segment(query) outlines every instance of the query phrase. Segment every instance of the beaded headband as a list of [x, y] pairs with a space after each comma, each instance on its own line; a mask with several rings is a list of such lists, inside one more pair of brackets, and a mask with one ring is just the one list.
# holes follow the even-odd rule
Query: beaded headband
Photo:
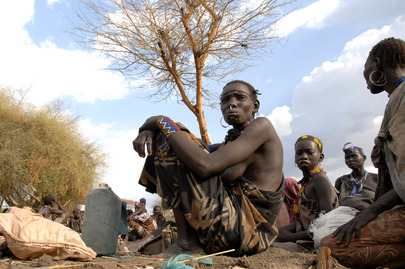
[[354, 151], [352, 150], [356, 150], [360, 151], [363, 156], [365, 156], [364, 150], [362, 148], [355, 146], [350, 142], [346, 142], [348, 143], [345, 143], [342, 149], [345, 154], [346, 155], [350, 154]]
[[220, 96], [220, 98], [221, 98], [230, 94], [241, 93], [245, 94], [253, 101], [255, 101], [255, 99], [251, 96], [248, 94], [241, 91], [236, 90], [232, 90], [230, 91], [225, 94]]
[[321, 141], [317, 138], [313, 136], [309, 135], [306, 135], [299, 137], [296, 142], [295, 145], [300, 141], [305, 140], [310, 140], [316, 143], [321, 153], [322, 153], [323, 147], [323, 145]]

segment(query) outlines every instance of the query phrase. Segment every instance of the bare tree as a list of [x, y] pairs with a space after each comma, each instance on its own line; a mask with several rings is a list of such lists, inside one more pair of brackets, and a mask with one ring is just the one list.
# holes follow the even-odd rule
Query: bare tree
[[120, 71], [130, 80], [142, 79], [147, 87], [154, 89], [149, 96], [162, 100], [173, 98], [184, 103], [195, 115], [199, 124], [201, 137], [205, 142], [209, 143], [204, 112], [204, 105], [213, 107], [217, 99], [214, 93], [203, 86], [203, 78], [219, 80], [230, 74], [244, 70], [265, 55], [269, 55], [272, 46], [276, 45], [279, 39], [272, 31], [272, 25], [282, 17], [282, 9], [295, 0], [109, 0], [105, 1], [83, 0], [84, 8], [77, 13], [81, 23], [74, 26], [74, 33], [81, 43], [87, 47], [99, 51], [113, 59], [110, 69]]

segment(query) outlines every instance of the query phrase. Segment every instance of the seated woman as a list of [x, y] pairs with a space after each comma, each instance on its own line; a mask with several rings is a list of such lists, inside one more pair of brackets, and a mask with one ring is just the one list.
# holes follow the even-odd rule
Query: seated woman
[[368, 88], [373, 95], [384, 91], [388, 94], [389, 98], [384, 114], [380, 130], [374, 141], [374, 146], [371, 156], [374, 165], [378, 170], [378, 184], [374, 203], [355, 216], [352, 220], [338, 228], [332, 235], [321, 240], [321, 246], [328, 246], [331, 250], [331, 255], [346, 266], [360, 268], [404, 268], [405, 260], [405, 147], [405, 70], [405, 41], [397, 38], [387, 38], [377, 43], [371, 50], [365, 63], [363, 73]]
[[298, 182], [301, 187], [298, 193], [298, 200], [294, 207], [294, 215], [296, 219], [292, 223], [280, 228], [280, 234], [276, 240], [281, 243], [274, 244], [275, 247], [283, 248], [293, 251], [301, 252], [312, 251], [314, 246], [310, 235], [308, 229], [312, 221], [319, 216], [320, 212], [328, 212], [338, 206], [338, 200], [336, 190], [332, 184], [324, 171], [319, 165], [325, 157], [322, 152], [323, 148], [321, 141], [315, 137], [308, 135], [298, 138], [295, 144], [295, 160], [296, 164], [303, 174], [303, 178]]
[[353, 207], [359, 210], [363, 210], [373, 203], [378, 179], [376, 174], [367, 172], [364, 168], [364, 164], [366, 157], [362, 148], [354, 146], [349, 142], [344, 145], [343, 149], [345, 156], [345, 163], [352, 171], [350, 174], [339, 177], [335, 182], [335, 186], [338, 191], [339, 201], [339, 206], [348, 206]]
[[149, 155], [146, 160], [144, 169], [141, 175], [140, 183], [147, 187], [147, 191], [156, 192], [162, 197], [164, 209], [172, 207], [177, 227], [177, 242], [166, 250], [166, 254], [201, 254], [205, 252], [214, 253], [227, 250], [236, 249], [229, 255], [238, 255], [253, 254], [267, 249], [278, 234], [275, 224], [283, 198], [284, 191], [282, 177], [283, 151], [281, 142], [270, 121], [266, 117], [253, 118], [259, 109], [258, 92], [250, 84], [243, 81], [232, 81], [224, 87], [220, 97], [221, 109], [225, 121], [234, 127], [228, 133], [225, 142], [208, 146], [198, 139], [183, 126], [164, 116], [155, 116], [148, 119], [139, 130], [139, 134], [133, 143], [135, 150], [141, 157], [145, 157], [145, 143]]

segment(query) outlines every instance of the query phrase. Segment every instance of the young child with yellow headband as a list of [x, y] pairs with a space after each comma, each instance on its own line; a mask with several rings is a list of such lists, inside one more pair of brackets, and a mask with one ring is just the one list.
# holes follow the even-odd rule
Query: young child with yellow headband
[[[337, 193], [334, 187], [331, 183], [325, 172], [319, 165], [324, 160], [323, 145], [320, 139], [310, 135], [305, 135], [298, 138], [295, 144], [295, 162], [297, 167], [302, 171], [303, 177], [298, 183], [300, 184], [300, 189], [298, 193], [298, 200], [294, 202], [294, 215], [295, 221], [279, 229], [280, 233], [276, 241], [279, 242], [272, 245], [276, 247], [285, 248], [300, 252], [305, 252], [313, 249], [314, 245], [311, 236], [308, 231], [311, 222], [318, 217], [321, 212], [328, 212], [337, 207], [338, 205]], [[292, 243], [297, 243], [293, 247]]]

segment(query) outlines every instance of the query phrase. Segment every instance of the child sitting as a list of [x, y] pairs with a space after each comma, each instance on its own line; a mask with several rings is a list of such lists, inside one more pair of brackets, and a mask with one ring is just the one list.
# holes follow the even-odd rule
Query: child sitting
[[[338, 200], [336, 190], [329, 180], [326, 174], [319, 165], [324, 160], [323, 147], [321, 141], [313, 136], [306, 135], [299, 138], [295, 144], [295, 162], [298, 167], [303, 173], [303, 177], [299, 182], [301, 187], [298, 193], [298, 200], [294, 202], [294, 213], [295, 221], [285, 226], [280, 228], [280, 233], [273, 246], [303, 252], [313, 249], [313, 244], [311, 236], [308, 232], [309, 225], [322, 212], [328, 212], [338, 206]], [[281, 244], [276, 242], [293, 242], [294, 244]]]
[[76, 207], [73, 211], [73, 216], [70, 216], [67, 225], [68, 227], [77, 232], [80, 233], [82, 232], [83, 220], [83, 213], [77, 208]]

